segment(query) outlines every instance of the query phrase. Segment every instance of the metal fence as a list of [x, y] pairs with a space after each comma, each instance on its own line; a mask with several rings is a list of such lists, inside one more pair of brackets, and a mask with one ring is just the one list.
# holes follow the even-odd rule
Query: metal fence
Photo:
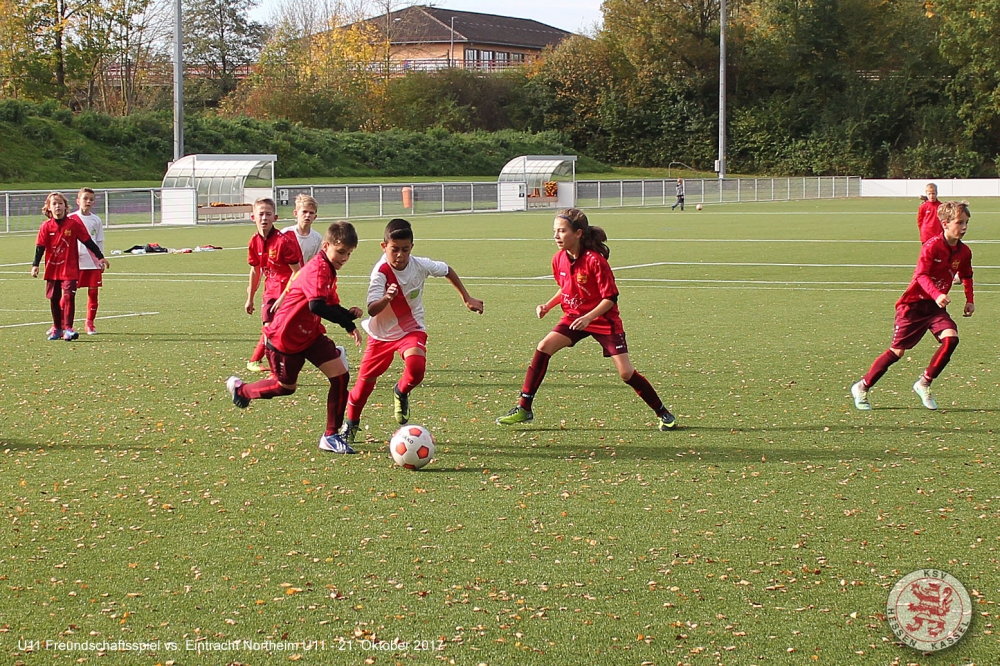
[[[318, 199], [320, 218], [395, 217], [409, 215], [497, 211], [497, 182], [441, 182], [344, 185], [297, 185], [276, 187], [279, 219], [291, 220], [295, 196], [304, 192]], [[692, 205], [722, 203], [858, 197], [861, 193], [861, 179], [857, 177], [793, 177], [781, 178], [685, 179], [686, 203]], [[671, 205], [675, 202], [676, 179], [645, 180], [586, 180], [577, 182], [577, 205], [583, 209]], [[96, 189], [95, 213], [101, 217], [106, 227], [156, 225], [161, 222], [161, 189]], [[3, 216], [0, 232], [36, 231], [42, 219], [41, 210], [48, 191], [0, 191]], [[72, 205], [77, 192], [63, 192]], [[404, 189], [409, 189], [409, 208], [404, 206]]]

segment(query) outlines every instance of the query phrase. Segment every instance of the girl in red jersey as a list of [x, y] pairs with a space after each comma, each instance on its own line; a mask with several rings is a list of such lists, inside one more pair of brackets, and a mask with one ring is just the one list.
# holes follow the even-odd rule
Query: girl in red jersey
[[554, 240], [559, 249], [552, 260], [553, 274], [560, 288], [549, 301], [536, 307], [536, 314], [540, 319], [559, 304], [564, 315], [556, 326], [538, 345], [526, 375], [518, 404], [506, 415], [497, 419], [497, 424], [508, 425], [531, 422], [533, 418], [532, 403], [536, 392], [545, 377], [550, 357], [563, 348], [572, 346], [585, 337], [592, 336], [603, 348], [605, 357], [611, 358], [620, 376], [657, 414], [659, 430], [675, 429], [676, 422], [646, 378], [634, 369], [630, 361], [617, 303], [619, 293], [607, 259], [610, 251], [606, 244], [607, 236], [600, 227], [590, 227], [586, 215], [578, 209], [566, 209], [556, 216], [553, 224]]
[[857, 410], [872, 410], [867, 393], [893, 364], [898, 361], [905, 351], [914, 347], [929, 329], [941, 344], [925, 371], [912, 387], [928, 410], [938, 409], [930, 390], [930, 385], [948, 363], [959, 341], [956, 324], [945, 308], [951, 301], [948, 293], [956, 275], [962, 280], [966, 301], [962, 316], [969, 317], [974, 313], [971, 251], [961, 240], [967, 231], [970, 214], [967, 202], [952, 201], [941, 205], [937, 211], [943, 232], [923, 244], [914, 274], [909, 286], [897, 302], [894, 333], [889, 349], [877, 358], [866, 375], [850, 388]]
[[78, 240], [93, 253], [101, 269], [107, 269], [109, 265], [100, 248], [91, 237], [83, 223], [75, 216], [68, 216], [68, 201], [60, 192], [52, 192], [46, 197], [42, 211], [48, 218], [40, 227], [36, 242], [36, 250], [31, 269], [31, 277], [37, 277], [43, 254], [45, 258], [46, 297], [49, 301], [54, 325], [48, 330], [48, 339], [71, 341], [79, 337], [73, 326], [75, 314], [75, 295], [80, 274]]

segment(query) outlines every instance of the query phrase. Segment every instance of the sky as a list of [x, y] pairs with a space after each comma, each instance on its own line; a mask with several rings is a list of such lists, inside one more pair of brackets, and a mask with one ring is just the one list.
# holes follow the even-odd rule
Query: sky
[[[572, 32], [592, 32], [595, 25], [600, 23], [602, 17], [600, 9], [602, 0], [420, 0], [419, 4], [433, 5], [442, 8], [495, 14], [514, 17], [531, 19]], [[278, 4], [278, 0], [260, 0], [260, 5], [250, 13], [253, 19], [262, 22], [267, 22]]]

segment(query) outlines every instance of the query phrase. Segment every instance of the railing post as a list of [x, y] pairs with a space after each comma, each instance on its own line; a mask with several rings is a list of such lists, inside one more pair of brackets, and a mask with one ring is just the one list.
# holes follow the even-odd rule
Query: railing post
[[474, 188], [475, 184], [470, 182], [470, 211], [474, 213], [475, 211], [475, 207]]
[[345, 184], [345, 218], [350, 218], [350, 197], [349, 199], [350, 186]]
[[646, 181], [644, 179], [640, 181], [641, 185], [641, 207], [645, 207], [645, 183]]
[[[155, 189], [150, 189], [150, 206], [151, 222], [151, 226], [155, 226]], [[106, 216], [106, 222], [107, 220], [107, 214]]]
[[379, 217], [383, 217], [383, 185], [379, 183]]
[[110, 225], [109, 218], [109, 194], [106, 189], [104, 192], [104, 212], [103, 225], [105, 229]]
[[598, 179], [597, 184], [597, 208], [601, 208], [601, 184], [602, 180]]
[[445, 191], [445, 185], [442, 181], [441, 186], [441, 212], [444, 213], [446, 212]]
[[619, 184], [619, 189], [620, 197], [619, 207], [624, 207], [624, 181], [620, 179]]
[[6, 232], [9, 233], [10, 231], [10, 196], [9, 192], [5, 192], [5, 222]]

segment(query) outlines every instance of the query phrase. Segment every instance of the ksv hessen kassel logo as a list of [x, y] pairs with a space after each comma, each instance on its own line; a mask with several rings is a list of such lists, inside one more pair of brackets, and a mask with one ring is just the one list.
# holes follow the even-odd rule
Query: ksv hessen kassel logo
[[906, 575], [896, 583], [889, 595], [886, 614], [889, 626], [902, 643], [915, 649], [927, 652], [941, 650], [955, 644], [968, 630], [972, 616], [972, 604], [968, 593], [960, 581], [946, 572], [934, 569], [921, 569]]

